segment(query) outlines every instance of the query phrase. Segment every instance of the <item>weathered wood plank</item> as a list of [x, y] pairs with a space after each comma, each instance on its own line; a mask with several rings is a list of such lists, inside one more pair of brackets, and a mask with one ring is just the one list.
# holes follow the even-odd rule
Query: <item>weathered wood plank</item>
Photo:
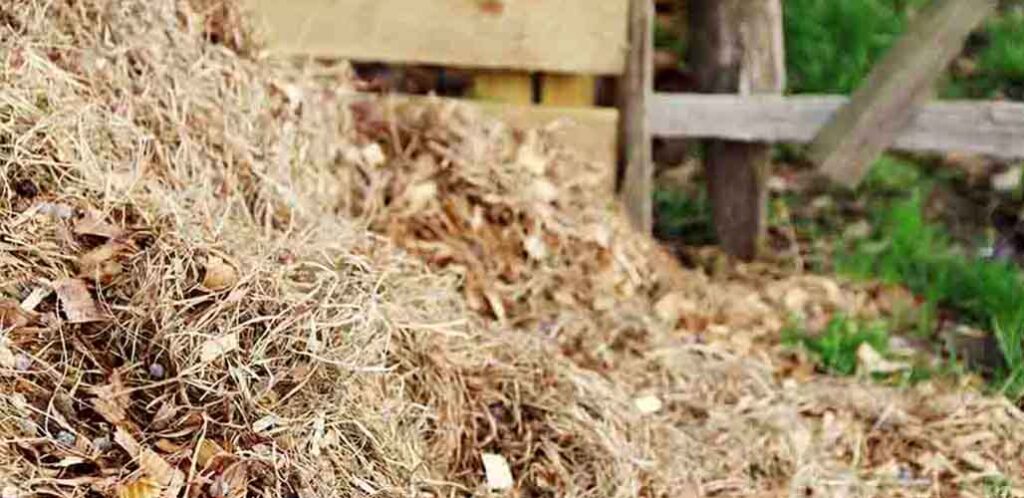
[[[809, 143], [850, 98], [839, 96], [794, 96], [786, 97], [767, 95], [749, 96], [689, 94], [654, 94], [648, 109], [653, 135], [661, 137], [716, 138], [749, 142], [778, 142]], [[957, 152], [1011, 159], [1024, 158], [1024, 104], [998, 101], [934, 101], [925, 105], [905, 128], [895, 135], [891, 149], [920, 152]]]
[[560, 143], [587, 158], [607, 165], [609, 194], [614, 191], [615, 166], [618, 149], [619, 110], [612, 108], [573, 108], [538, 106], [523, 106], [490, 102], [471, 101], [466, 104], [475, 106], [485, 114], [517, 128], [526, 129], [545, 127], [556, 122], [564, 123], [557, 133]]
[[652, 145], [647, 114], [648, 101], [653, 92], [654, 5], [652, 0], [632, 0], [630, 4], [629, 32], [630, 40], [630, 50], [627, 66], [621, 86], [620, 107], [624, 111], [621, 129], [625, 168], [621, 190], [627, 213], [635, 228], [644, 233], [651, 233], [653, 228], [653, 164], [651, 158]]
[[912, 23], [908, 31], [873, 69], [865, 82], [854, 94], [850, 102], [839, 111], [811, 143], [810, 156], [819, 166], [824, 175], [841, 184], [852, 186], [858, 184], [876, 157], [892, 144], [894, 137], [912, 121], [916, 112], [931, 98], [932, 87], [943, 71], [960, 51], [965, 40], [972, 30], [996, 8], [998, 0], [934, 0]]
[[280, 53], [390, 62], [418, 63], [470, 67], [594, 74], [621, 74], [626, 64], [628, 0], [548, 0], [544, 1], [462, 0], [244, 0], [264, 29], [271, 50]]
[[[688, 3], [693, 40], [692, 63], [696, 70], [700, 90], [709, 93], [769, 94], [781, 93], [785, 85], [782, 9], [781, 0], [697, 0]], [[756, 143], [717, 140], [710, 140], [707, 146], [704, 164], [716, 230], [720, 245], [729, 255], [748, 260], [756, 258], [762, 248], [767, 226], [767, 179], [770, 173], [770, 145]]]
[[[516, 129], [531, 129], [544, 128], [555, 123], [561, 124], [555, 131], [555, 139], [559, 144], [570, 148], [587, 160], [597, 162], [607, 166], [607, 190], [610, 195], [615, 191], [615, 166], [618, 152], [619, 110], [612, 108], [567, 108], [512, 104], [508, 103], [407, 95], [396, 95], [389, 97], [397, 105], [425, 103], [435, 99], [444, 102], [456, 102], [478, 111], [483, 115], [496, 119]], [[348, 103], [382, 98], [376, 95], [355, 93], [345, 99]]]

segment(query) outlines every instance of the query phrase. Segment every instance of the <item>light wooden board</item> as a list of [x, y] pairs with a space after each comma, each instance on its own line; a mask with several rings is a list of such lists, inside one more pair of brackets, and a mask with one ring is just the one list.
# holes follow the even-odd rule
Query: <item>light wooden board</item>
[[597, 74], [622, 74], [627, 46], [628, 0], [244, 0], [265, 32], [271, 50], [285, 54], [297, 54], [372, 61], [434, 64], [454, 66]]
[[[789, 97], [681, 94], [654, 94], [649, 105], [652, 133], [657, 136], [667, 137], [719, 138], [750, 142], [783, 142], [806, 143], [811, 141], [840, 108], [848, 102], [848, 98], [837, 96], [793, 96]], [[933, 101], [925, 106], [905, 128], [896, 134], [892, 149], [925, 152], [960, 152], [1010, 159], [1024, 158], [1024, 104], [992, 101]]]
[[564, 108], [544, 106], [522, 106], [490, 102], [474, 102], [466, 103], [476, 107], [486, 114], [517, 128], [527, 129], [544, 127], [557, 122], [565, 123], [556, 134], [561, 143], [591, 160], [606, 164], [608, 168], [610, 189], [614, 188], [614, 173], [617, 155], [619, 111], [612, 108]]
[[[559, 125], [554, 134], [558, 143], [570, 148], [587, 160], [600, 163], [606, 166], [608, 194], [614, 193], [615, 184], [615, 170], [618, 152], [619, 112], [613, 108], [563, 108], [544, 106], [526, 106], [506, 103], [464, 100], [454, 100], [475, 109], [485, 116], [489, 116], [517, 129], [531, 129], [544, 128], [554, 124]], [[434, 97], [396, 95], [392, 97], [399, 104], [410, 102], [426, 102]], [[378, 97], [365, 94], [353, 94], [350, 101], [373, 99]]]

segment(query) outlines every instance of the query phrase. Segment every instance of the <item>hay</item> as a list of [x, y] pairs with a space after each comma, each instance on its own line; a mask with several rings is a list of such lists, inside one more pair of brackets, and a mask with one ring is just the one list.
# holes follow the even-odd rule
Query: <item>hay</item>
[[[20, 10], [0, 11], [0, 467], [2, 495], [208, 496], [458, 496], [487, 494], [482, 454], [498, 454], [510, 463], [518, 496], [676, 496], [817, 493], [829, 496], [925, 496], [980, 493], [1000, 476], [1019, 487], [1022, 416], [1004, 400], [926, 387], [908, 391], [811, 376], [800, 384], [778, 379], [769, 338], [787, 298], [741, 281], [725, 285], [679, 269], [652, 242], [631, 232], [597, 186], [600, 169], [551, 144], [548, 130], [511, 130], [450, 105], [407, 106], [353, 98], [344, 74], [325, 85], [306, 70], [257, 59], [236, 11], [221, 2], [28, 1]], [[729, 341], [698, 341], [689, 329], [716, 330]]]

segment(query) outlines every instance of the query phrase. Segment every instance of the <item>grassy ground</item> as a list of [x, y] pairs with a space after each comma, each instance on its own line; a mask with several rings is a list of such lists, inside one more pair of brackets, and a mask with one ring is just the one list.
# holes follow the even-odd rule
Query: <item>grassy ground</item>
[[[994, 243], [988, 216], [993, 206], [1013, 199], [987, 188], [992, 171], [984, 172], [982, 186], [969, 181], [976, 172], [954, 167], [944, 158], [912, 158], [887, 156], [880, 159], [860, 189], [853, 191], [818, 191], [802, 188], [798, 179], [808, 174], [800, 147], [779, 146], [776, 160], [781, 165], [775, 179], [790, 185], [775, 190], [771, 212], [772, 256], [797, 254], [800, 269], [904, 286], [921, 300], [920, 311], [902, 322], [865, 323], [838, 315], [822, 330], [809, 331], [796, 322], [785, 333], [788, 343], [806, 350], [819, 361], [823, 369], [838, 374], [851, 374], [856, 369], [858, 351], [864, 343], [885, 355], [892, 335], [909, 333], [939, 345], [946, 330], [962, 326], [987, 332], [997, 357], [971, 363], [982, 370], [993, 388], [1019, 400], [1024, 394], [1024, 290], [1020, 269], [1014, 264], [980, 257], [978, 251]], [[848, 93], [855, 89], [886, 49], [896, 41], [925, 0], [785, 0], [789, 93]], [[999, 15], [972, 35], [961, 57], [950, 68], [938, 87], [941, 98], [1024, 99], [1024, 9], [1008, 2]], [[656, 196], [657, 230], [663, 237], [691, 247], [715, 243], [708, 203], [698, 176], [662, 189]], [[920, 378], [936, 372], [913, 368], [909, 377]], [[999, 167], [983, 160], [968, 163]], [[950, 352], [955, 363], [958, 351], [955, 346]]]

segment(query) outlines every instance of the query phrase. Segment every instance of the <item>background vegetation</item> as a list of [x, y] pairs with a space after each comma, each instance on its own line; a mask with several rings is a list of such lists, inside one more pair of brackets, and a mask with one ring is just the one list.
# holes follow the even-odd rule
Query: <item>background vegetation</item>
[[[955, 237], [940, 217], [928, 216], [926, 206], [936, 191], [964, 191], [964, 174], [943, 164], [944, 158], [884, 156], [873, 168], [872, 173], [857, 192], [827, 192], [828, 199], [839, 207], [810, 214], [806, 208], [820, 192], [789, 191], [774, 194], [772, 223], [784, 223], [810, 243], [812, 270], [903, 285], [923, 301], [922, 310], [914, 319], [917, 336], [936, 341], [939, 314], [994, 334], [1003, 361], [988, 373], [992, 386], [1018, 399], [1024, 392], [1024, 287], [1018, 265], [977, 256], [977, 248], [992, 244], [991, 226], [972, 226], [973, 238]], [[918, 10], [930, 0], [785, 0], [785, 28], [789, 93], [848, 94], [855, 90], [886, 50], [897, 41]], [[1019, 2], [1005, 2], [999, 13], [971, 36], [963, 52], [940, 82], [937, 92], [940, 98], [1024, 100], [1024, 9]], [[797, 324], [785, 331], [788, 341], [817, 357], [824, 369], [836, 374], [853, 374], [858, 346], [866, 342], [882, 353], [893, 324], [857, 323], [851, 318], [837, 316], [823, 331], [805, 331]], [[715, 243], [708, 202], [698, 182], [684, 189], [675, 184], [657, 193], [658, 228], [663, 236], [692, 246]], [[800, 147], [779, 145], [777, 159], [781, 166], [806, 169]], [[990, 204], [976, 206], [980, 212], [1003, 200], [986, 185], [969, 197], [985, 199]], [[657, 38], [664, 49], [682, 52], [685, 46], [664, 33]], [[869, 232], [851, 240], [846, 234], [857, 220], [869, 226]], [[1010, 196], [1019, 201], [1019, 191]]]

